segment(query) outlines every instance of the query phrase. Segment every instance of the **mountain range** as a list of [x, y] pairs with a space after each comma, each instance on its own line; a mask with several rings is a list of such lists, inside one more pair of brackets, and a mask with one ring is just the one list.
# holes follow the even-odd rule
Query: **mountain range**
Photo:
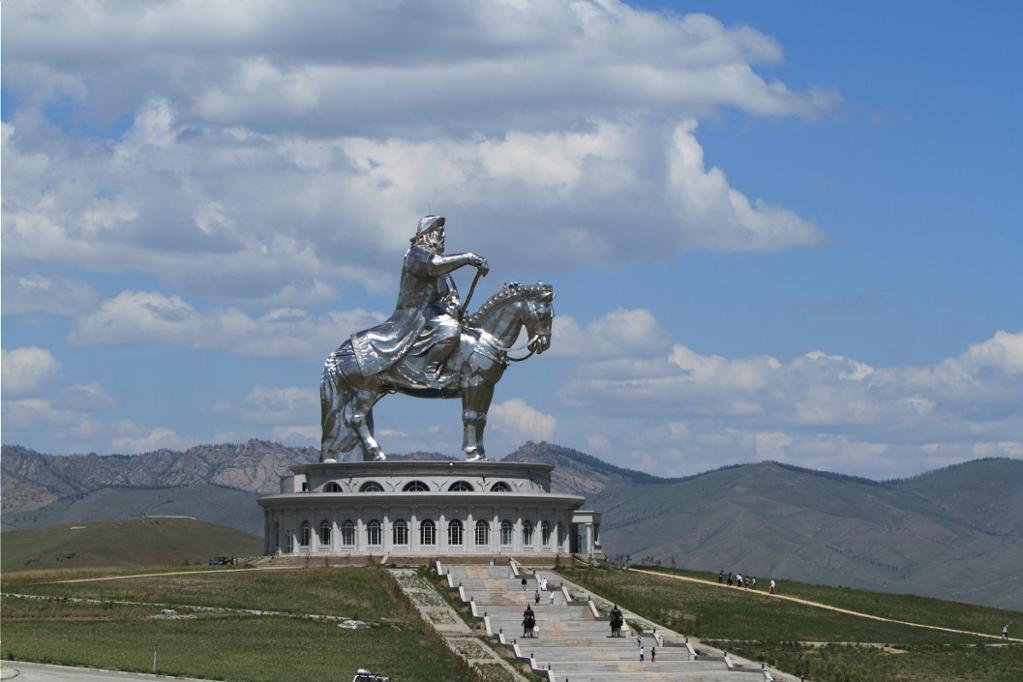
[[[547, 443], [529, 442], [504, 460], [553, 463], [552, 490], [587, 496], [586, 506], [603, 512], [601, 541], [609, 556], [670, 563], [691, 568], [927, 595], [1023, 610], [1023, 460], [981, 459], [900, 480], [878, 481], [800, 468], [775, 462], [735, 465], [684, 478], [668, 479], [618, 467], [581, 452]], [[254, 440], [243, 444], [203, 445], [181, 452], [162, 450], [135, 456], [47, 455], [17, 446], [1, 448], [3, 529], [163, 514], [185, 514], [259, 534], [262, 517], [254, 497], [278, 490], [279, 478], [292, 464], [317, 461], [317, 450]], [[435, 453], [414, 453], [408, 456], [423, 459], [443, 457]]]

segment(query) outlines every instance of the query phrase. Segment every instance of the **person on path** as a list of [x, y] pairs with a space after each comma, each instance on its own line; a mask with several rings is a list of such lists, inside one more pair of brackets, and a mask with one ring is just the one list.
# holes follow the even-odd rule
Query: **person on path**
[[651, 663], [652, 663], [656, 662], [656, 646], [653, 646], [651, 650]]
[[521, 580], [521, 582], [522, 590], [525, 591], [527, 587], [527, 579], [524, 575]]
[[732, 572], [729, 572], [727, 578], [727, 584], [730, 586], [734, 585], [733, 584], [733, 577]]
[[744, 586], [743, 582], [743, 578], [741, 574], [736, 574], [736, 586], [740, 588]]
[[538, 589], [536, 592], [535, 590], [535, 599], [534, 604], [538, 605], [540, 601], [540, 594]]
[[1002, 633], [1002, 637], [1004, 640], [1008, 640], [1008, 624], [1003, 625]]
[[549, 605], [553, 606], [555, 602], [555, 595], [553, 591], [549, 593]]
[[776, 583], [774, 579], [770, 579], [769, 589], [769, 593], [773, 595], [776, 591]]
[[644, 649], [641, 644], [639, 651], [639, 660], [640, 662], [644, 662], [645, 658]]
[[720, 570], [718, 575], [717, 580], [719, 584], [723, 583], [724, 581], [724, 574], [723, 570]]
[[637, 645], [638, 647], [642, 648], [642, 638], [638, 636], [637, 639]]
[[756, 576], [752, 576], [750, 588], [754, 590], [756, 589], [756, 586], [757, 580]]

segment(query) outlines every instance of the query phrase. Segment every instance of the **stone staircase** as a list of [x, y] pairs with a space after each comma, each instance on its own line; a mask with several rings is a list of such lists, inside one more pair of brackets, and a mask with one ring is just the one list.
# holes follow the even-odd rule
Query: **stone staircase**
[[[568, 590], [561, 588], [561, 579], [551, 572], [520, 573], [516, 564], [480, 565], [453, 565], [436, 563], [434, 568], [447, 577], [449, 586], [459, 588], [461, 598], [470, 604], [473, 614], [484, 620], [488, 634], [496, 635], [537, 673], [557, 682], [610, 681], [651, 681], [760, 682], [773, 679], [769, 673], [758, 668], [740, 668], [727, 657], [697, 655], [683, 638], [667, 638], [655, 631], [639, 633], [624, 628], [622, 638], [612, 638], [606, 616], [599, 616], [593, 603], [573, 600]], [[527, 604], [532, 607], [537, 621], [533, 637], [523, 637], [521, 622]], [[538, 588], [538, 575], [547, 576], [555, 603], [550, 603], [550, 592], [541, 591], [539, 604], [534, 601]], [[645, 662], [639, 661], [640, 643], [645, 653]], [[651, 661], [651, 654], [656, 646], [656, 661]], [[521, 582], [523, 575], [528, 579], [524, 590]]]

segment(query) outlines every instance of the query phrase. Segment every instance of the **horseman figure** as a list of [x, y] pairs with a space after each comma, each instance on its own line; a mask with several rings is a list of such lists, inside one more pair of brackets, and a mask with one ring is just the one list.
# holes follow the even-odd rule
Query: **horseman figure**
[[429, 215], [421, 219], [404, 259], [396, 307], [391, 316], [382, 324], [352, 335], [351, 341], [360, 370], [365, 377], [377, 375], [389, 369], [407, 356], [411, 358], [421, 356], [424, 360], [421, 378], [423, 388], [439, 388], [443, 383], [443, 365], [458, 345], [462, 329], [459, 313], [460, 299], [451, 272], [466, 266], [476, 267], [480, 276], [486, 276], [490, 268], [486, 259], [472, 252], [445, 255], [445, 217]]
[[[428, 398], [460, 398], [462, 402], [463, 451], [470, 462], [486, 459], [483, 435], [495, 387], [509, 364], [546, 351], [550, 345], [554, 294], [552, 286], [540, 282], [534, 285], [507, 284], [472, 315], [465, 317], [451, 273], [467, 265], [478, 269], [472, 286], [490, 270], [486, 259], [471, 252], [445, 255], [444, 217], [424, 216], [404, 258], [397, 302], [393, 315], [379, 325], [353, 334], [326, 358], [321, 381], [321, 461], [333, 461], [359, 444], [365, 460], [382, 460], [386, 457], [374, 435], [372, 406], [385, 395], [396, 393]], [[527, 332], [526, 357], [513, 357], [509, 354], [523, 329]]]

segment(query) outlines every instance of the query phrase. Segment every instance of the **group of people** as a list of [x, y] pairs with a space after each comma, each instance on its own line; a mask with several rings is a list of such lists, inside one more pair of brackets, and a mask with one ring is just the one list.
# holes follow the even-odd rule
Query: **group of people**
[[624, 624], [624, 617], [617, 605], [614, 605], [609, 616], [609, 621], [612, 637], [621, 637], [621, 631]]
[[[757, 590], [757, 580], [756, 576], [744, 578], [741, 574], [737, 573], [728, 572], [727, 576], [723, 570], [720, 570], [717, 579], [719, 584], [735, 585], [736, 587]], [[769, 583], [768, 590], [770, 594], [776, 594], [776, 581], [772, 578]]]

